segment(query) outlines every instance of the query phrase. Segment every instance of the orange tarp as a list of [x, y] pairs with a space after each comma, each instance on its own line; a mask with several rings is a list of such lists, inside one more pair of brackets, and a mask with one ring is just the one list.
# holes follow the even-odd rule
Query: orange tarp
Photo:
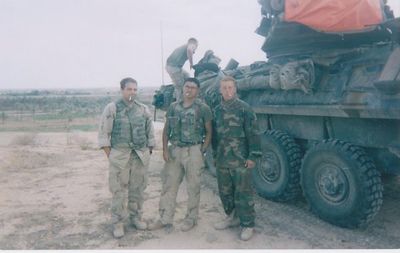
[[285, 13], [284, 20], [288, 22], [297, 22], [305, 25], [317, 30], [327, 32], [335, 32], [339, 33], [344, 32], [356, 32], [368, 30], [376, 24], [382, 23], [383, 19], [383, 12], [381, 4], [381, 0], [285, 0]]

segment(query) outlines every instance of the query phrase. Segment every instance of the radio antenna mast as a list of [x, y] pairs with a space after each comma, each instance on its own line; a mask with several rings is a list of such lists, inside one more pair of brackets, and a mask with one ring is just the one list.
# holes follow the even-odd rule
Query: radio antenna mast
[[160, 38], [161, 48], [161, 66], [162, 70], [161, 68], [162, 81], [162, 85], [165, 85], [164, 72], [164, 56], [163, 39], [163, 28], [162, 21], [160, 21], [160, 32], [161, 40]]

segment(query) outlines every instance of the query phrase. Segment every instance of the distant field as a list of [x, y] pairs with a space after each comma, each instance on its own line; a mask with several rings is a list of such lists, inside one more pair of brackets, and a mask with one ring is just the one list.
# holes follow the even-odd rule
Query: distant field
[[[92, 131], [97, 129], [99, 118], [105, 106], [109, 103], [118, 99], [120, 95], [119, 90], [96, 89], [94, 90], [38, 90], [22, 92], [20, 91], [4, 91], [0, 93], [0, 131], [32, 131], [45, 132], [86, 131]], [[141, 88], [139, 91], [138, 100], [146, 104], [154, 113], [154, 108], [151, 104], [156, 88]], [[157, 115], [157, 120], [163, 120], [164, 113], [160, 111]]]

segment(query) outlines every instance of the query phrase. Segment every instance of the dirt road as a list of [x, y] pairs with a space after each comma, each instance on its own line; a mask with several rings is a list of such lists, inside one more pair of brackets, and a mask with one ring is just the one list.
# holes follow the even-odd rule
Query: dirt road
[[[222, 208], [216, 190], [216, 179], [206, 172], [203, 175], [203, 183], [201, 195], [200, 218], [198, 226], [185, 234], [178, 229], [185, 215], [186, 201], [185, 184], [183, 184], [178, 195], [177, 213], [175, 217], [175, 231], [167, 234], [164, 230], [154, 231], [139, 231], [127, 226], [126, 236], [119, 240], [112, 238], [109, 212], [111, 195], [108, 190], [107, 160], [102, 152], [96, 149], [96, 133], [47, 133], [29, 134], [9, 132], [1, 132], [0, 140], [0, 249], [185, 249], [214, 249], [229, 248], [244, 249], [248, 248], [267, 249], [330, 248], [400, 248], [400, 177], [385, 178], [384, 203], [382, 209], [370, 226], [362, 230], [351, 230], [335, 227], [320, 220], [308, 211], [305, 201], [300, 199], [292, 203], [280, 204], [256, 197], [256, 233], [253, 239], [245, 243], [238, 239], [239, 230], [215, 231], [211, 225], [222, 216]], [[158, 204], [161, 187], [159, 176], [163, 164], [160, 150], [156, 150], [152, 158], [149, 171], [149, 182], [146, 193], [144, 218], [148, 220], [156, 218], [158, 213]], [[160, 135], [160, 124], [156, 134]]]

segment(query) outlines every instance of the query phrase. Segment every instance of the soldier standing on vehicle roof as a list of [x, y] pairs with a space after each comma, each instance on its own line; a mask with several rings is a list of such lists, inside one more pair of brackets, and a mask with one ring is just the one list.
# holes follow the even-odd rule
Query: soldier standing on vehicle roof
[[[147, 224], [141, 219], [143, 203], [143, 195], [147, 182], [147, 171], [149, 163], [150, 155], [155, 144], [152, 116], [147, 106], [137, 101], [135, 98], [137, 91], [137, 81], [131, 78], [124, 78], [120, 83], [122, 98], [115, 102], [108, 104], [105, 108], [101, 118], [98, 137], [99, 145], [105, 152], [109, 160], [109, 187], [112, 194], [112, 201], [111, 208], [114, 237], [119, 238], [124, 236], [123, 218], [126, 211], [126, 200], [128, 203], [128, 207], [131, 225], [138, 229], [143, 230], [147, 228]], [[128, 190], [128, 196], [125, 195]]]
[[174, 96], [178, 102], [182, 97], [182, 89], [185, 79], [189, 77], [189, 73], [182, 69], [183, 66], [187, 60], [189, 60], [190, 68], [191, 70], [193, 67], [193, 55], [198, 46], [198, 41], [194, 38], [190, 38], [186, 44], [179, 47], [173, 51], [171, 55], [167, 59], [166, 66], [166, 70], [170, 76], [175, 86]]

